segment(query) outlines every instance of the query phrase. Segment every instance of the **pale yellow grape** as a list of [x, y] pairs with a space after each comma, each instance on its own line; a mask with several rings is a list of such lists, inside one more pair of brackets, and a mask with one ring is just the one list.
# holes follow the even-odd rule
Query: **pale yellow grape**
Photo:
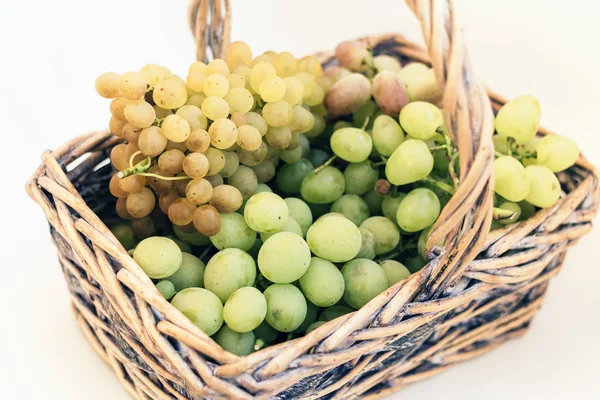
[[189, 153], [184, 159], [182, 164], [183, 170], [188, 177], [192, 178], [202, 178], [207, 175], [209, 168], [209, 163], [208, 159], [203, 153]]
[[495, 173], [495, 184], [494, 189], [496, 193], [508, 200], [515, 202], [519, 202], [525, 199], [529, 193], [530, 189], [530, 182], [526, 174], [526, 170], [518, 160], [508, 156], [503, 156], [496, 159], [494, 163]]
[[124, 97], [120, 96], [112, 100], [110, 106], [110, 111], [113, 117], [123, 121], [125, 120], [124, 111], [125, 106], [131, 102], [133, 101]]
[[163, 133], [161, 128], [155, 126], [151, 126], [142, 130], [138, 141], [138, 145], [140, 149], [146, 156], [151, 157], [155, 157], [159, 155], [164, 151], [167, 144], [167, 138]]
[[107, 72], [102, 74], [96, 79], [95, 83], [95, 87], [98, 94], [103, 97], [111, 99], [116, 97], [120, 95], [120, 75], [116, 73], [112, 72]]
[[227, 64], [231, 70], [235, 70], [238, 66], [247, 66], [251, 64], [253, 58], [251, 49], [245, 42], [241, 41], [236, 41], [231, 44], [227, 51], [226, 57]]
[[286, 89], [285, 84], [282, 78], [275, 76], [269, 76], [262, 80], [259, 87], [259, 93], [264, 101], [269, 102], [274, 102], [283, 99]]
[[576, 143], [572, 140], [566, 137], [557, 135], [547, 135], [538, 141], [535, 146], [537, 157], [537, 164], [542, 165], [548, 168], [553, 172], [560, 172], [574, 165], [579, 156], [579, 149]]
[[422, 63], [418, 62], [411, 62], [403, 67], [398, 73], [401, 79], [407, 84], [413, 80], [426, 73], [431, 69], [428, 66]]
[[553, 206], [559, 199], [561, 194], [561, 186], [559, 181], [555, 174], [551, 170], [544, 166], [536, 165], [531, 165], [525, 168], [525, 174], [530, 183], [530, 188], [526, 198], [525, 199], [528, 203], [541, 208], [545, 208]]
[[143, 240], [136, 246], [133, 256], [134, 259], [147, 275], [153, 279], [160, 279], [165, 278], [175, 273], [181, 266], [183, 259], [182, 252], [176, 243], [172, 240], [165, 237], [154, 236]]
[[209, 96], [202, 102], [201, 110], [205, 116], [214, 121], [223, 118], [227, 118], [230, 112], [230, 106], [227, 101], [222, 98], [214, 96]]
[[213, 147], [209, 147], [204, 153], [207, 158], [209, 162], [209, 170], [206, 176], [210, 176], [218, 174], [224, 167], [226, 162], [225, 157], [222, 151]]
[[508, 143], [506, 139], [496, 134], [497, 135], [493, 135], [492, 139], [494, 146], [494, 150], [503, 154], [508, 154]]
[[124, 115], [126, 119], [133, 127], [140, 128], [144, 128], [148, 127], [153, 124], [156, 117], [155, 109], [148, 103], [144, 101], [140, 101], [138, 102], [132, 102], [127, 104], [124, 109]]
[[288, 217], [283, 227], [278, 231], [269, 233], [265, 232], [260, 232], [260, 237], [263, 243], [269, 238], [275, 234], [279, 232], [291, 232], [303, 237], [303, 233], [298, 223], [292, 218]]
[[237, 73], [231, 73], [227, 78], [229, 84], [229, 88], [239, 87], [241, 88], [245, 88], [246, 84], [245, 79], [241, 74]]
[[130, 99], [138, 99], [145, 95], [147, 87], [147, 83], [144, 77], [141, 73], [137, 72], [127, 72], [120, 77], [120, 86], [119, 84], [121, 95]]
[[535, 137], [538, 129], [541, 117], [541, 108], [539, 102], [532, 96], [525, 95], [516, 98], [508, 102], [498, 111], [495, 121], [495, 127], [498, 134], [503, 138], [513, 137], [518, 144], [525, 144]]
[[180, 143], [186, 141], [190, 135], [191, 129], [190, 125], [187, 120], [178, 115], [174, 114], [168, 116], [163, 120], [162, 127], [163, 132], [167, 139], [174, 142]]
[[198, 61], [197, 61], [193, 63], [189, 66], [188, 73], [192, 73], [196, 72], [204, 74], [206, 74], [207, 68], [206, 64], [202, 62]]
[[197, 93], [188, 97], [187, 102], [186, 100], [186, 105], [192, 105], [200, 108], [203, 102], [206, 98], [207, 96], [203, 93]]
[[190, 126], [191, 129], [206, 129], [208, 124], [207, 118], [202, 112], [198, 106], [192, 105], [184, 105], [177, 110], [176, 115], [180, 116], [186, 120]]
[[223, 168], [220, 172], [220, 175], [224, 177], [229, 177], [235, 173], [239, 167], [239, 156], [233, 151], [222, 151], [225, 158], [225, 164]]
[[176, 109], [184, 105], [187, 100], [187, 91], [185, 82], [173, 76], [157, 83], [153, 92], [153, 98], [156, 104], [165, 109]]
[[325, 92], [319, 85], [316, 85], [314, 89], [313, 94], [309, 97], [305, 99], [306, 104], [309, 106], [315, 106], [320, 104], [323, 103]]
[[231, 112], [239, 112], [246, 113], [253, 109], [254, 103], [254, 99], [250, 91], [245, 88], [236, 87], [229, 90], [224, 99], [228, 105]]
[[260, 132], [261, 136], [263, 136], [267, 133], [268, 129], [268, 125], [264, 118], [259, 114], [255, 112], [250, 112], [246, 113], [247, 124], [252, 126], [254, 127]]
[[352, 72], [348, 69], [344, 67], [335, 65], [326, 68], [324, 72], [327, 77], [331, 78], [333, 83], [337, 82], [337, 81], [346, 76], [350, 75]]
[[320, 76], [316, 78], [317, 84], [326, 92], [335, 82], [332, 77], [326, 76]]
[[269, 144], [273, 147], [277, 149], [286, 149], [290, 146], [292, 139], [292, 134], [290, 129], [288, 126], [278, 127], [280, 128], [270, 126], [265, 138]]
[[305, 100], [311, 97], [317, 85], [316, 80], [314, 76], [308, 73], [304, 72], [298, 72], [295, 76], [301, 80], [304, 88], [303, 97], [304, 101]]
[[204, 84], [204, 93], [208, 96], [224, 97], [229, 90], [229, 84], [228, 79], [224, 76], [220, 74], [213, 74], [208, 76]]
[[323, 70], [320, 62], [315, 56], [309, 55], [311, 56], [306, 56], [298, 60], [297, 67], [297, 72], [305, 72], [310, 74], [315, 77], [319, 77], [319, 76], [323, 75]]
[[249, 151], [254, 151], [260, 148], [262, 141], [262, 137], [259, 131], [254, 126], [250, 125], [242, 125], [237, 128], [238, 132], [237, 140], [237, 144], [242, 148]]
[[223, 149], [227, 149], [236, 143], [238, 132], [237, 128], [234, 123], [230, 120], [226, 118], [221, 118], [214, 121], [209, 128], [208, 132], [211, 138], [211, 143], [215, 148], [223, 150]]
[[[134, 145], [138, 142], [139, 136], [141, 132], [141, 128], [136, 127], [134, 126], [130, 123], [126, 123], [123, 127], [121, 132], [121, 136], [127, 140], [130, 144]], [[130, 156], [136, 151], [131, 151], [129, 155]]]
[[225, 61], [221, 59], [213, 59], [207, 66], [206, 73], [207, 77], [213, 74], [220, 74], [226, 76], [227, 76], [231, 73], [230, 69]]
[[121, 137], [122, 135], [122, 131], [127, 122], [124, 121], [116, 118], [113, 115], [110, 119], [109, 124], [109, 128], [110, 132], [117, 136]]
[[293, 112], [292, 107], [289, 102], [283, 101], [279, 101], [275, 102], [269, 103], [263, 107], [262, 114], [263, 117], [267, 123], [269, 125], [273, 127], [283, 127], [287, 125], [292, 121], [293, 117]]
[[305, 132], [309, 130], [313, 127], [315, 119], [312, 113], [303, 107], [299, 105], [295, 105], [292, 109], [293, 113], [293, 118], [289, 125], [290, 130], [294, 133], [295, 132]]
[[260, 93], [260, 86], [263, 80], [267, 78], [276, 76], [276, 71], [272, 64], [262, 61], [254, 65], [251, 72], [250, 77], [250, 83], [252, 88], [256, 93]]
[[291, 53], [287, 52], [282, 52], [272, 58], [272, 63], [275, 69], [278, 76], [284, 78], [292, 76], [297, 72], [297, 65], [298, 61], [296, 59]]
[[404, 133], [402, 129], [395, 119], [387, 115], [380, 115], [375, 119], [372, 130], [373, 145], [379, 154], [386, 156], [390, 156], [394, 151], [404, 140]]
[[186, 79], [186, 86], [190, 89], [195, 92], [201, 92], [204, 90], [204, 86], [207, 78], [204, 74], [197, 72], [189, 73]]
[[142, 75], [146, 81], [146, 82], [150, 87], [154, 87], [158, 82], [170, 76], [165, 68], [155, 64], [148, 64], [143, 67], [139, 71]]
[[393, 72], [397, 73], [401, 71], [402, 68], [400, 62], [396, 58], [383, 54], [385, 55], [380, 55], [373, 58], [373, 63], [378, 71], [384, 71], [384, 70]]
[[251, 91], [252, 90], [251, 86], [250, 81], [251, 68], [247, 66], [240, 66], [234, 70], [234, 73], [237, 74], [241, 75], [244, 79], [245, 83], [245, 88]]
[[207, 131], [203, 129], [195, 129], [191, 131], [191, 132], [188, 138], [185, 143], [188, 150], [195, 152], [202, 152], [202, 153], [206, 151], [210, 145], [210, 137]]
[[303, 99], [304, 93], [304, 86], [303, 82], [299, 77], [291, 76], [284, 78], [285, 88], [285, 94], [283, 99], [293, 105], [301, 103]]
[[262, 62], [268, 63], [271, 64], [273, 59], [274, 54], [267, 52], [264, 53], [254, 58], [250, 66], [252, 68], [256, 65]]
[[402, 80], [406, 85], [409, 98], [412, 101], [425, 101], [434, 104], [438, 104], [441, 100], [444, 92], [438, 83], [434, 71], [430, 68], [426, 72], [417, 75], [410, 81], [406, 81]]

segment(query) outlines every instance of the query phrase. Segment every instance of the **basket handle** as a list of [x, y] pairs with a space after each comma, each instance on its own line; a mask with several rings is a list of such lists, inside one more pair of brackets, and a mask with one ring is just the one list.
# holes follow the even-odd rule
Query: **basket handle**
[[[424, 271], [430, 275], [423, 298], [436, 298], [454, 286], [462, 276], [465, 269], [481, 250], [491, 225], [493, 204], [493, 167], [494, 155], [491, 137], [493, 132], [493, 114], [488, 96], [473, 72], [464, 44], [462, 28], [459, 24], [454, 0], [405, 0], [420, 22], [424, 39], [438, 83], [444, 91], [443, 104], [445, 124], [450, 135], [458, 147], [460, 159], [460, 184], [456, 192], [442, 211], [428, 238], [427, 252], [433, 260]], [[208, 47], [214, 56], [218, 57], [225, 53], [230, 43], [231, 9], [229, 0], [191, 0], [189, 10], [189, 22], [197, 44], [197, 59], [206, 61]], [[442, 251], [437, 257], [433, 258], [433, 250], [439, 242], [443, 242]]]

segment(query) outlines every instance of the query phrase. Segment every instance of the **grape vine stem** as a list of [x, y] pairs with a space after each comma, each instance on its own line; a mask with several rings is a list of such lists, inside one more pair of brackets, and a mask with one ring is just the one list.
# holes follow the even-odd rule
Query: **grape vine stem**
[[254, 346], [254, 350], [257, 351], [265, 347], [266, 344], [263, 339], [258, 338], [260, 339], [256, 339]]
[[327, 160], [321, 165], [314, 170], [315, 175], [322, 171], [325, 167], [329, 166], [337, 157], [335, 154], [334, 156], [333, 156]]

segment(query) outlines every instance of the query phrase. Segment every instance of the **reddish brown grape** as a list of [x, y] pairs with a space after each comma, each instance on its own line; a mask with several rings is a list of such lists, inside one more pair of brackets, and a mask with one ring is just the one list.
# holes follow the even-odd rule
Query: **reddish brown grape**
[[194, 210], [193, 222], [194, 226], [198, 231], [206, 236], [212, 236], [216, 234], [220, 231], [221, 227], [221, 217], [219, 213], [216, 208], [210, 205], [203, 205]]

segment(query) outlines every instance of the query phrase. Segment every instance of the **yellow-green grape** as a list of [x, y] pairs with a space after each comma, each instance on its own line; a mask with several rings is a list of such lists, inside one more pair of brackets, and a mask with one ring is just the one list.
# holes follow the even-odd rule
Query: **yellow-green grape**
[[311, 332], [315, 330], [326, 323], [325, 321], [318, 321], [314, 322], [308, 326], [305, 332], [305, 335], [307, 335]]
[[143, 154], [149, 157], [155, 157], [161, 154], [165, 149], [167, 143], [167, 139], [163, 133], [161, 128], [154, 126], [150, 126], [150, 127], [143, 129], [141, 133], [138, 141], [138, 145]]
[[278, 76], [282, 78], [286, 78], [294, 75], [297, 71], [297, 66], [298, 62], [292, 54], [288, 52], [283, 52], [276, 55], [272, 57], [272, 64], [274, 67]]
[[173, 284], [167, 280], [163, 280], [157, 283], [156, 282], [156, 287], [162, 296], [167, 300], [171, 299], [176, 293], [176, 292], [175, 288]]
[[499, 221], [498, 222], [503, 225], [509, 225], [519, 221], [522, 212], [520, 207], [519, 204], [511, 202], [503, 202], [499, 207], [500, 209], [505, 210], [512, 211], [514, 214], [510, 218], [506, 218]]
[[283, 79], [285, 86], [285, 95], [282, 99], [293, 105], [299, 104], [302, 102], [304, 94], [304, 85], [302, 81], [298, 77], [292, 76], [288, 76]]
[[337, 303], [342, 297], [344, 293], [345, 284], [343, 276], [339, 269], [332, 263], [326, 260], [316, 257], [311, 257], [310, 264], [306, 272], [299, 280], [302, 291], [308, 300], [319, 307], [328, 307]]
[[245, 200], [250, 198], [255, 191], [257, 187], [258, 183], [256, 175], [254, 171], [250, 168], [242, 165], [238, 167], [237, 171], [233, 175], [228, 178], [228, 183], [232, 186], [236, 187], [241, 193], [244, 199]]
[[401, 202], [396, 212], [396, 219], [400, 228], [407, 232], [418, 232], [434, 224], [440, 214], [441, 206], [439, 199], [434, 192], [426, 188], [417, 188], [408, 193]]
[[308, 230], [312, 224], [313, 220], [312, 212], [306, 203], [300, 199], [291, 197], [287, 197], [289, 198], [284, 199], [288, 207], [289, 217], [294, 219], [299, 225], [302, 230], [302, 236], [305, 237]]
[[285, 83], [282, 78], [275, 76], [266, 76], [261, 82], [259, 88], [259, 93], [262, 99], [267, 102], [273, 102], [277, 101], [282, 100], [286, 91]]
[[182, 229], [182, 227], [175, 225], [173, 225], [173, 230], [177, 237], [181, 240], [194, 246], [202, 246], [206, 245], [210, 243], [210, 239], [196, 230], [192, 228], [190, 232], [187, 232]]
[[211, 144], [216, 148], [221, 149], [225, 149], [229, 148], [235, 144], [237, 139], [238, 134], [238, 130], [234, 123], [230, 120], [226, 118], [221, 118], [214, 121], [209, 128], [208, 132], [210, 136], [211, 140]]
[[268, 130], [268, 124], [260, 114], [253, 112], [250, 112], [246, 113], [247, 124], [252, 126], [254, 127], [260, 132], [261, 136], [265, 136]]
[[291, 143], [292, 139], [292, 133], [289, 126], [278, 127], [269, 126], [268, 130], [265, 136], [265, 138], [269, 144], [274, 148], [279, 149], [285, 149], [289, 147]]
[[[213, 187], [214, 188], [219, 187], [217, 186], [223, 185], [224, 181], [222, 176], [218, 174], [214, 175], [205, 177], [205, 179], [209, 181]], [[213, 199], [214, 197], [214, 191], [213, 193]]]
[[[112, 72], [107, 72], [102, 74], [96, 79], [95, 84], [95, 88], [98, 94], [103, 97], [111, 99], [116, 97], [120, 95], [120, 80], [121, 78], [119, 74]], [[125, 97], [129, 98], [128, 96]]]
[[302, 58], [297, 62], [297, 72], [305, 72], [310, 74], [315, 77], [323, 75], [323, 70], [320, 61], [314, 56], [310, 55]]
[[221, 59], [213, 59], [207, 66], [206, 71], [206, 75], [209, 76], [213, 74], [218, 74], [226, 76], [228, 76], [231, 72], [229, 67], [225, 61]]
[[[279, 156], [282, 161], [289, 164], [293, 164], [296, 163], [302, 159], [302, 153], [303, 149], [299, 145], [292, 149], [289, 148], [293, 147], [290, 145], [287, 150], [281, 150]], [[296, 135], [300, 134], [292, 134], [292, 139]]]
[[[296, 221], [289, 216], [282, 228], [278, 231], [269, 233], [265, 232], [260, 232], [260, 237], [263, 243], [272, 236], [280, 232], [289, 232], [294, 233], [304, 238], [302, 230]], [[268, 189], [263, 192], [267, 192], [271, 189], [265, 185]], [[257, 188], [257, 192], [258, 190], [260, 188]]]
[[358, 253], [361, 247], [362, 240], [359, 228], [347, 218], [339, 216], [333, 215], [318, 220], [308, 229], [306, 237], [311, 251], [317, 256], [332, 262], [345, 262], [355, 257]]
[[302, 82], [303, 86], [303, 99], [306, 100], [312, 96], [317, 86], [316, 80], [314, 76], [308, 73], [304, 72], [298, 72], [295, 76]]
[[326, 322], [333, 320], [342, 316], [353, 312], [354, 310], [349, 307], [339, 305], [341, 306], [334, 306], [324, 309], [319, 318], [319, 321]]
[[246, 166], [254, 166], [259, 164], [264, 161], [267, 157], [268, 153], [268, 149], [267, 145], [263, 142], [257, 150], [253, 151], [249, 151], [239, 148], [235, 150], [239, 157], [240, 163]]
[[508, 154], [508, 147], [509, 149], [508, 143], [506, 139], [496, 134], [497, 135], [493, 135], [492, 139], [494, 146], [494, 150], [497, 152], [504, 154]]
[[574, 165], [579, 156], [579, 149], [576, 143], [572, 140], [566, 137], [557, 135], [547, 135], [538, 141], [535, 146], [535, 150], [537, 155], [537, 164], [547, 167], [553, 172], [560, 172]]
[[305, 298], [299, 289], [290, 284], [273, 284], [264, 291], [264, 295], [267, 301], [267, 313], [265, 318], [269, 325], [281, 332], [291, 332], [297, 329], [303, 322], [307, 313], [307, 306]]
[[374, 259], [376, 256], [376, 243], [375, 236], [368, 230], [363, 228], [359, 228], [361, 235], [361, 247], [355, 258], [359, 258]]
[[259, 184], [263, 184], [272, 180], [275, 176], [276, 172], [274, 164], [269, 160], [265, 160], [259, 164], [251, 167], [254, 171], [257, 177]]
[[148, 64], [143, 67], [139, 71], [142, 75], [150, 87], [153, 87], [160, 81], [171, 75], [170, 72], [167, 75], [167, 69], [158, 65], [154, 64]]
[[195, 92], [203, 92], [204, 90], [205, 83], [207, 79], [206, 75], [202, 73], [198, 72], [192, 72], [187, 75], [186, 84], [187, 88]]
[[164, 119], [161, 127], [163, 132], [167, 139], [173, 142], [179, 143], [184, 142], [189, 138], [191, 130], [190, 124], [185, 119], [180, 116], [176, 114], [173, 114], [168, 116]]
[[325, 92], [336, 82], [331, 77], [322, 75], [316, 78], [317, 83]]
[[419, 101], [415, 101], [405, 106], [400, 113], [400, 123], [404, 131], [413, 137], [418, 139], [425, 140], [431, 139], [437, 134], [436, 130], [443, 124], [443, 116], [440, 110], [435, 106], [429, 103]]
[[358, 226], [369, 217], [369, 211], [367, 203], [359, 196], [351, 194], [346, 194], [341, 197], [332, 204], [331, 209], [332, 212], [336, 212], [341, 214]]
[[178, 293], [172, 300], [171, 304], [177, 309], [195, 325], [205, 333], [210, 336], [216, 333], [221, 327], [223, 323], [223, 305], [217, 296], [208, 290], [200, 288], [187, 288]]
[[272, 77], [276, 76], [276, 71], [273, 65], [265, 61], [261, 61], [252, 66], [252, 70], [250, 74], [250, 82], [252, 90], [256, 93], [260, 93], [260, 86], [263, 80]]
[[375, 67], [378, 71], [390, 71], [396, 73], [400, 72], [402, 68], [400, 62], [395, 58], [391, 56], [383, 54], [385, 55], [379, 55], [373, 58], [373, 63]]
[[210, 136], [206, 130], [202, 129], [193, 129], [190, 133], [190, 135], [185, 143], [188, 150], [194, 152], [200, 152], [202, 153], [206, 151], [210, 145]]
[[197, 287], [202, 288], [204, 285], [204, 278], [205, 264], [198, 258], [193, 255], [183, 251], [182, 256], [182, 262], [180, 268], [173, 274], [166, 279], [173, 284], [176, 291], [178, 292], [191, 287]]
[[236, 188], [230, 185], [220, 184], [214, 188], [212, 197], [209, 203], [214, 207], [220, 212], [225, 213], [232, 213], [238, 210], [241, 206], [243, 202], [243, 198], [241, 192]]
[[129, 99], [139, 99], [145, 95], [147, 87], [147, 83], [144, 77], [141, 73], [137, 72], [127, 72], [120, 77], [120, 82], [119, 86], [121, 95]]
[[125, 249], [129, 249], [134, 248], [136, 244], [136, 240], [132, 229], [129, 223], [121, 223], [114, 226], [110, 228], [110, 229], [113, 234], [122, 245]]
[[363, 74], [354, 73], [339, 80], [330, 88], [325, 96], [324, 102], [329, 112], [335, 116], [341, 116], [350, 114], [357, 111], [366, 103], [370, 100], [372, 92], [371, 87], [371, 83]]
[[233, 151], [222, 151], [225, 158], [225, 164], [223, 168], [220, 172], [220, 175], [224, 177], [229, 177], [235, 173], [239, 167], [239, 158], [237, 154]]
[[345, 182], [343, 174], [336, 168], [328, 166], [316, 173], [313, 171], [309, 173], [303, 178], [300, 190], [302, 197], [309, 202], [317, 204], [326, 204], [334, 202], [343, 195], [345, 188]]
[[246, 66], [238, 66], [234, 71], [235, 74], [237, 74], [241, 75], [244, 79], [245, 84], [245, 88], [249, 90], [250, 92], [252, 89], [250, 83], [250, 75], [252, 70], [250, 67]]
[[261, 134], [258, 129], [251, 125], [242, 125], [237, 128], [238, 133], [237, 138], [237, 144], [243, 149], [249, 151], [254, 151], [260, 148], [262, 142], [262, 138]]
[[539, 102], [533, 96], [525, 95], [516, 98], [508, 102], [498, 111], [495, 121], [495, 127], [498, 134], [505, 139], [511, 137], [519, 144], [525, 144], [535, 137], [538, 129], [541, 117], [541, 110]]
[[344, 41], [337, 46], [335, 52], [335, 57], [342, 66], [354, 71], [359, 71], [363, 65], [364, 60], [368, 58], [370, 54], [367, 48], [367, 43], [360, 41]]
[[252, 331], [243, 333], [239, 333], [231, 329], [228, 325], [224, 325], [213, 337], [216, 343], [221, 346], [224, 350], [241, 357], [251, 354], [254, 350], [256, 338]]
[[494, 189], [496, 193], [508, 200], [514, 202], [518, 202], [526, 199], [530, 191], [530, 181], [527, 176], [525, 169], [519, 161], [509, 156], [503, 156], [496, 159], [494, 163], [495, 173], [495, 184]]
[[124, 115], [127, 121], [132, 127], [139, 128], [146, 128], [150, 126], [154, 123], [156, 116], [154, 108], [148, 103], [143, 101], [133, 102], [126, 105], [124, 111]]
[[341, 270], [345, 283], [345, 290], [343, 298], [347, 304], [356, 309], [361, 308], [378, 295], [387, 289], [389, 285], [385, 272], [378, 264], [371, 260], [365, 259], [356, 259], [346, 263]]
[[224, 155], [222, 151], [213, 147], [209, 147], [204, 153], [207, 158], [209, 162], [209, 170], [206, 176], [211, 176], [217, 174], [224, 168], [226, 160]]
[[258, 327], [264, 320], [267, 310], [267, 303], [263, 294], [257, 289], [253, 287], [242, 287], [231, 294], [227, 300], [224, 307], [224, 319], [227, 325], [233, 330], [240, 333], [249, 332]]
[[173, 114], [172, 110], [166, 110], [156, 105], [152, 107], [155, 109], [156, 118], [158, 119], [162, 119], [169, 115]]
[[237, 112], [248, 113], [254, 106], [254, 99], [251, 93], [245, 88], [241, 88], [237, 87], [231, 89], [226, 95], [224, 99], [229, 106], [231, 112]]
[[192, 63], [188, 69], [188, 73], [192, 73], [197, 72], [199, 73], [206, 74], [207, 68], [206, 64], [202, 62], [198, 61]]
[[433, 169], [434, 163], [433, 157], [426, 143], [420, 140], [410, 139], [401, 143], [388, 159], [385, 170], [386, 177], [393, 185], [404, 185], [421, 180], [429, 175]]
[[313, 92], [311, 96], [305, 99], [306, 104], [309, 106], [316, 106], [323, 103], [324, 98], [325, 96], [325, 92], [321, 86], [317, 85], [316, 85]]
[[396, 73], [389, 71], [380, 71], [375, 77], [372, 82], [373, 96], [377, 104], [385, 114], [395, 117], [399, 115], [401, 111], [409, 102], [409, 98], [405, 84]]
[[217, 119], [227, 118], [230, 112], [230, 106], [226, 100], [222, 98], [214, 96], [209, 96], [202, 102], [201, 110], [205, 116], [214, 121], [219, 120]]
[[184, 105], [177, 110], [176, 115], [180, 116], [186, 120], [190, 126], [191, 129], [206, 129], [208, 124], [207, 118], [202, 112], [198, 106], [192, 105]]
[[238, 73], [231, 73], [227, 78], [229, 84], [229, 88], [233, 88], [237, 87], [241, 88], [245, 88], [246, 86], [245, 78], [240, 74]]
[[146, 188], [142, 188], [141, 190], [131, 193], [127, 197], [126, 205], [128, 213], [134, 218], [141, 218], [147, 216], [154, 209], [155, 203], [155, 198], [154, 194], [150, 189]]
[[180, 249], [174, 241], [165, 237], [154, 236], [143, 240], [136, 246], [133, 257], [136, 262], [149, 277], [153, 279], [162, 279], [173, 275], [181, 266], [183, 257]]
[[326, 122], [324, 117], [320, 115], [316, 114], [313, 114], [313, 118], [314, 120], [313, 127], [308, 131], [302, 133], [308, 138], [314, 138], [320, 135], [325, 130], [326, 126]]
[[428, 68], [420, 73], [417, 72], [410, 80], [405, 80], [403, 70], [398, 74], [407, 87], [408, 95], [411, 101], [425, 101], [434, 104], [438, 104], [441, 100], [443, 96], [443, 90], [438, 84], [437, 79], [433, 70], [427, 67]]
[[153, 99], [156, 104], [165, 109], [176, 109], [184, 105], [187, 100], [187, 91], [185, 82], [182, 80], [173, 76], [157, 83], [153, 91]]
[[245, 42], [241, 41], [237, 41], [232, 43], [227, 50], [226, 58], [227, 64], [231, 70], [234, 70], [240, 66], [249, 66], [252, 62], [252, 52], [249, 46]]
[[406, 197], [406, 193], [399, 193], [398, 196], [394, 196], [390, 195], [389, 196], [385, 196], [381, 204], [382, 211], [383, 215], [393, 221], [397, 220], [397, 210], [402, 200]]
[[302, 237], [295, 233], [291, 232], [279, 232], [274, 234], [264, 242], [258, 253], [258, 266], [261, 272], [269, 281], [277, 283], [290, 283], [299, 279], [306, 271], [310, 263], [311, 255], [309, 247]]
[[214, 96], [223, 98], [227, 94], [229, 90], [229, 83], [228, 79], [224, 76], [219, 74], [212, 74], [205, 79], [203, 92], [208, 96]]
[[246, 223], [243, 216], [237, 213], [234, 212], [230, 213], [221, 213], [221, 230], [215, 235], [210, 237], [210, 240], [217, 249], [236, 248], [246, 251], [252, 248], [256, 240], [256, 232], [249, 227]]
[[391, 117], [387, 115], [379, 115], [374, 122], [372, 132], [373, 145], [379, 154], [386, 156], [390, 156], [394, 151], [404, 140], [404, 132], [398, 123]]
[[394, 249], [398, 244], [400, 240], [400, 234], [397, 225], [388, 218], [380, 216], [374, 216], [363, 221], [360, 227], [366, 229], [374, 235], [376, 243], [376, 253], [377, 255], [386, 253]]
[[256, 265], [251, 256], [244, 251], [237, 248], [227, 248], [215, 254], [209, 261], [206, 266], [204, 274], [204, 284], [207, 289], [217, 295], [221, 302], [225, 303], [230, 296], [238, 289], [244, 287], [252, 286], [256, 278]]
[[211, 199], [213, 192], [213, 188], [211, 184], [206, 180], [201, 178], [197, 178], [192, 180], [187, 184], [186, 189], [186, 197], [192, 204], [197, 205], [201, 205], [207, 203]]
[[315, 116], [311, 112], [307, 110], [303, 107], [299, 105], [295, 105], [293, 108], [293, 118], [289, 125], [290, 128], [293, 133], [297, 132], [302, 133], [306, 132], [312, 129], [315, 123]]
[[244, 211], [244, 217], [247, 224], [253, 229], [258, 232], [276, 232], [282, 229], [289, 215], [289, 211], [286, 202], [279, 196], [273, 193], [265, 192], [255, 194], [249, 198]]
[[355, 163], [365, 161], [371, 153], [373, 145], [371, 136], [361, 129], [355, 128], [341, 128], [343, 129], [336, 130], [331, 137], [330, 142], [331, 148], [337, 156], [346, 161]]
[[207, 96], [203, 93], [196, 93], [188, 97], [186, 104], [187, 105], [192, 105], [197, 107], [200, 108], [203, 102], [206, 98]]
[[262, 116], [270, 127], [283, 127], [287, 125], [292, 121], [293, 117], [293, 113], [292, 106], [286, 101], [282, 101], [284, 100], [265, 104], [262, 111]]
[[380, 262], [380, 267], [384, 270], [389, 286], [392, 286], [398, 282], [407, 278], [411, 274], [407, 267], [401, 263], [395, 260], [385, 260]]
[[555, 174], [547, 167], [538, 165], [531, 165], [525, 168], [525, 174], [530, 183], [530, 188], [525, 200], [532, 205], [542, 208], [547, 208], [552, 206], [559, 200], [561, 193], [561, 186], [559, 181]]

